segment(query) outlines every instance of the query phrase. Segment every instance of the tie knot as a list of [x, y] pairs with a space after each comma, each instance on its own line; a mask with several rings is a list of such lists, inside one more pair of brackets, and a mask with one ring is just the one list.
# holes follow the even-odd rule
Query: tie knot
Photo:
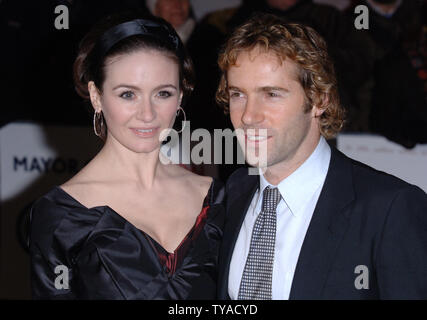
[[268, 186], [264, 189], [263, 194], [263, 199], [261, 211], [265, 212], [266, 211], [275, 212], [278, 204], [281, 198], [280, 192], [279, 192], [278, 188], [272, 188]]

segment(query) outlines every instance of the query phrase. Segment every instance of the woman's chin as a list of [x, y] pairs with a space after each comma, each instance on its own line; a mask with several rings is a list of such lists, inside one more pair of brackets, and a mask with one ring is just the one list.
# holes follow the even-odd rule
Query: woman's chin
[[144, 153], [148, 154], [159, 150], [161, 145], [157, 140], [152, 142], [148, 142], [140, 143], [142, 142], [136, 143], [128, 143], [122, 145], [127, 148], [129, 150], [135, 153], [141, 154]]

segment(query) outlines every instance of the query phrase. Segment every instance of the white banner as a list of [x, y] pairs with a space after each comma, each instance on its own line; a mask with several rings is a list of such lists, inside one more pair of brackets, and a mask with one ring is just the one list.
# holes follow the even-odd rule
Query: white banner
[[337, 138], [337, 148], [349, 157], [364, 163], [376, 169], [393, 175], [409, 183], [416, 185], [427, 192], [427, 144], [419, 145], [412, 149], [407, 149], [381, 136], [364, 134], [340, 134]]
[[25, 220], [29, 207], [34, 200], [42, 195], [55, 185], [61, 184], [73, 176], [97, 153], [102, 144], [101, 140], [94, 135], [92, 128], [83, 127], [51, 126], [43, 126], [32, 123], [12, 123], [0, 129], [0, 197], [1, 201], [0, 212], [0, 298], [15, 299], [23, 299], [30, 298], [29, 283], [29, 258], [25, 250]]

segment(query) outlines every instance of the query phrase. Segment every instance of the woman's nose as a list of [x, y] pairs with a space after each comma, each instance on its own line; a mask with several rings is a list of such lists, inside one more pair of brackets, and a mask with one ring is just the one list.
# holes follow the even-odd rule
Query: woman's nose
[[153, 104], [150, 100], [146, 100], [141, 102], [138, 106], [136, 117], [137, 119], [147, 123], [151, 122], [155, 119], [156, 115]]

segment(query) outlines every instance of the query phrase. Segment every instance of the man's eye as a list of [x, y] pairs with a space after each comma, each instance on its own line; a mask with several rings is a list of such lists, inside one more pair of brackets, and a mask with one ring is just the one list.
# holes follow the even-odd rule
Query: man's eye
[[239, 92], [231, 92], [229, 94], [231, 99], [232, 98], [236, 98], [241, 96], [241, 93]]
[[168, 91], [160, 91], [158, 94], [159, 97], [163, 98], [167, 98], [173, 95], [172, 94], [172, 93]]
[[121, 98], [127, 99], [131, 99], [135, 96], [134, 95], [132, 91], [126, 91], [121, 94], [120, 95]]

